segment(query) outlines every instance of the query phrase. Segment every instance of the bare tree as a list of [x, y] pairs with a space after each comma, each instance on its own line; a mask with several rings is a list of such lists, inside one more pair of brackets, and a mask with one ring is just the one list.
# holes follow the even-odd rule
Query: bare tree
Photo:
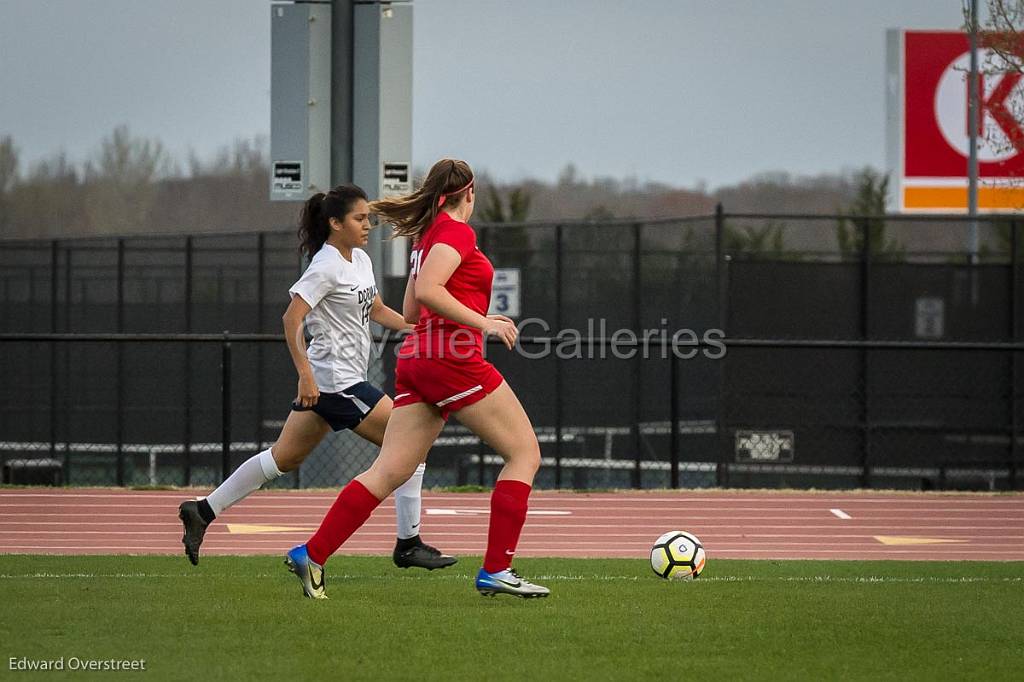
[[11, 204], [10, 195], [18, 179], [19, 167], [19, 155], [10, 135], [0, 138], [0, 235], [6, 235], [11, 227]]
[[268, 198], [269, 178], [269, 142], [265, 134], [248, 138], [238, 138], [231, 144], [222, 147], [209, 158], [203, 158], [191, 151], [185, 164], [189, 170], [188, 177], [162, 183], [158, 207], [161, 228], [168, 231], [237, 231], [262, 230], [291, 225], [297, 212], [295, 207], [283, 202], [270, 202]]
[[102, 142], [96, 157], [85, 165], [85, 176], [88, 187], [85, 208], [94, 231], [105, 233], [136, 233], [144, 230], [156, 195], [156, 182], [170, 174], [173, 166], [170, 156], [158, 140], [134, 137], [126, 125], [120, 125]]
[[[981, 80], [978, 93], [983, 101], [989, 88], [984, 84], [994, 83], [993, 97], [998, 95], [998, 100], [988, 108], [988, 117], [981, 116], [978, 141], [1000, 155], [1013, 155], [1024, 152], [1024, 131], [1019, 123], [1024, 119], [1024, 90], [1019, 85], [1024, 75], [1024, 36], [1021, 32], [1024, 27], [1024, 0], [985, 0], [986, 18], [983, 23], [978, 16], [979, 76]], [[963, 0], [964, 30], [971, 31], [971, 0]]]
[[[999, 68], [1003, 73], [1008, 70], [1024, 74], [1024, 42], [1020, 31], [1024, 28], [1024, 0], [986, 0], [987, 12], [987, 19], [983, 24], [979, 23], [983, 36], [981, 46], [992, 51], [990, 58], [992, 63], [985, 65], [981, 68]], [[970, 0], [964, 0], [965, 27], [970, 27]]]
[[0, 194], [4, 194], [11, 191], [18, 178], [19, 168], [19, 153], [10, 134], [0, 138]]
[[229, 146], [221, 147], [209, 162], [204, 161], [196, 155], [194, 151], [189, 153], [188, 164], [191, 177], [212, 176], [249, 176], [265, 174], [269, 165], [269, 141], [266, 135], [257, 135], [251, 138], [238, 138]]
[[82, 209], [83, 195], [79, 172], [68, 159], [66, 153], [61, 151], [32, 165], [24, 177], [19, 178], [11, 193], [12, 217], [12, 231], [26, 237], [41, 238], [79, 234], [86, 230], [88, 222]]

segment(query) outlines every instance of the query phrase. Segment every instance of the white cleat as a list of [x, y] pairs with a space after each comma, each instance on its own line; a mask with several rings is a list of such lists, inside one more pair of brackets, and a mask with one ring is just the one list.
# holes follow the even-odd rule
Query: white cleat
[[510, 568], [503, 571], [488, 574], [484, 569], [480, 569], [475, 584], [477, 590], [484, 596], [493, 596], [497, 594], [508, 594], [524, 598], [540, 598], [549, 596], [550, 592], [548, 588], [532, 583], [518, 575], [514, 569]]
[[285, 563], [289, 570], [297, 576], [302, 584], [304, 595], [309, 598], [316, 599], [327, 599], [325, 592], [325, 574], [323, 566], [313, 561], [309, 556], [305, 545], [300, 545], [287, 552], [285, 559]]

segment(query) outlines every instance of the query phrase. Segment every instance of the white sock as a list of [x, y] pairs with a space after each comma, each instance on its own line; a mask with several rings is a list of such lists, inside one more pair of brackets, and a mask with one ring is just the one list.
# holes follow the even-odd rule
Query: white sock
[[421, 463], [410, 478], [394, 491], [397, 521], [397, 538], [402, 539], [408, 539], [419, 535], [421, 515], [421, 498], [422, 482], [426, 463]]
[[205, 498], [216, 515], [220, 516], [222, 512], [260, 488], [266, 483], [283, 475], [277, 466], [270, 448], [251, 457], [236, 469], [225, 481]]

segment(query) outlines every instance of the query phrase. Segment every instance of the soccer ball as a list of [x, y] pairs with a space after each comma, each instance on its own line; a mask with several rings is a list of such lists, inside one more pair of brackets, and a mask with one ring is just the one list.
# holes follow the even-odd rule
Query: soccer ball
[[706, 560], [706, 553], [699, 539], [692, 534], [684, 531], [670, 531], [659, 537], [651, 550], [651, 565], [654, 572], [660, 577], [672, 580], [690, 580], [699, 577], [704, 568]]

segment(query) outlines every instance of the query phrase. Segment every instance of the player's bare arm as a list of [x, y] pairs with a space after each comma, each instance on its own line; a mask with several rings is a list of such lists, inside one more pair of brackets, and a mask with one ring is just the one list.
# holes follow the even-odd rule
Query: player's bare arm
[[461, 258], [457, 250], [447, 244], [439, 243], [431, 248], [415, 280], [414, 288], [415, 298], [417, 302], [428, 307], [439, 315], [454, 322], [482, 330], [485, 334], [498, 337], [510, 349], [514, 346], [518, 332], [516, 326], [509, 319], [498, 316], [484, 316], [472, 310], [457, 300], [444, 286], [461, 263]]
[[412, 329], [414, 325], [406, 320], [405, 317], [393, 309], [384, 304], [382, 299], [378, 293], [374, 298], [370, 314], [370, 319], [374, 322], [394, 331], [407, 331]]
[[287, 346], [299, 378], [296, 398], [295, 402], [304, 407], [310, 407], [317, 403], [319, 396], [319, 390], [313, 376], [313, 372], [306, 354], [303, 332], [303, 321], [312, 309], [300, 296], [293, 296], [291, 301], [282, 318]]
[[414, 325], [419, 322], [420, 312], [420, 306], [415, 297], [414, 289], [415, 273], [410, 273], [406, 286], [403, 298], [403, 316], [406, 322]]

